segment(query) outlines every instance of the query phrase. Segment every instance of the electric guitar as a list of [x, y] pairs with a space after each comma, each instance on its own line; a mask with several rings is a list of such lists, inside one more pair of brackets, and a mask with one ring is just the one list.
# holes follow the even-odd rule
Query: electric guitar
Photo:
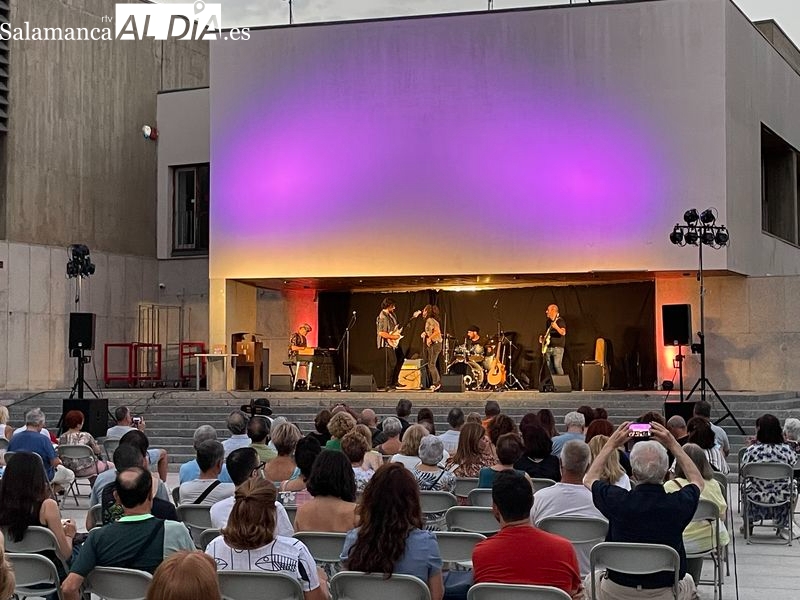
[[547, 331], [543, 334], [542, 339], [542, 344], [541, 348], [542, 356], [546, 354], [549, 348], [551, 339], [551, 334], [553, 329], [552, 324], [557, 322], [560, 315], [557, 314], [554, 320], [551, 321], [547, 328]]
[[403, 338], [402, 332], [404, 328], [408, 325], [415, 319], [422, 314], [422, 310], [417, 310], [407, 322], [402, 325], [396, 325], [390, 333], [393, 335], [399, 335], [398, 339], [390, 339], [386, 340], [389, 346], [395, 349], [398, 347], [400, 342]]

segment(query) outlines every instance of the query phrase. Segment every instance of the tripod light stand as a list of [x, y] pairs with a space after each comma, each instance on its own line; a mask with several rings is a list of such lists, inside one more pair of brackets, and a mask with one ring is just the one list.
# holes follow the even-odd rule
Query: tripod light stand
[[733, 420], [740, 432], [745, 435], [744, 429], [706, 376], [704, 313], [704, 299], [705, 293], [703, 259], [703, 245], [718, 249], [727, 245], [729, 241], [729, 233], [725, 226], [716, 224], [717, 215], [715, 209], [707, 209], [699, 214], [697, 210], [693, 208], [684, 213], [685, 225], [676, 224], [670, 236], [670, 241], [677, 246], [695, 245], [699, 249], [699, 267], [698, 276], [700, 299], [700, 319], [699, 344], [692, 344], [692, 351], [699, 350], [701, 371], [700, 376], [685, 399], [689, 400], [699, 387], [701, 400], [706, 400], [707, 389], [711, 391], [715, 397], [725, 409], [725, 414], [717, 420], [717, 424], [729, 417]]
[[91, 356], [86, 355], [86, 350], [94, 347], [94, 315], [90, 313], [80, 313], [80, 307], [82, 280], [94, 274], [96, 267], [91, 261], [89, 248], [82, 244], [72, 244], [69, 248], [70, 257], [66, 269], [66, 275], [68, 279], [76, 279], [76, 294], [75, 298], [76, 312], [70, 313], [70, 356], [77, 360], [77, 376], [71, 390], [69, 398], [74, 398], [77, 392], [78, 399], [84, 399], [84, 387], [87, 387], [96, 398], [99, 397], [84, 378], [84, 368], [91, 360]]

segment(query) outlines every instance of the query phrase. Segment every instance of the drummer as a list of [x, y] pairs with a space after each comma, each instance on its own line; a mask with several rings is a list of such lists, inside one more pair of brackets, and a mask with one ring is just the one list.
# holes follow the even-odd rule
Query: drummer
[[486, 343], [482, 339], [480, 335], [480, 328], [476, 325], [471, 325], [467, 328], [466, 341], [467, 355], [471, 361], [475, 362], [480, 365], [487, 371], [489, 367], [489, 360], [486, 354]]

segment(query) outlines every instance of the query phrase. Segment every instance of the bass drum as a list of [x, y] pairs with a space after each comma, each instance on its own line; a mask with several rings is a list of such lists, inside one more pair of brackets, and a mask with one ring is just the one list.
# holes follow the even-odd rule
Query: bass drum
[[456, 374], [464, 376], [465, 388], [469, 390], [475, 390], [480, 389], [483, 384], [485, 375], [483, 368], [478, 364], [472, 361], [458, 362], [451, 365], [448, 370], [448, 374]]

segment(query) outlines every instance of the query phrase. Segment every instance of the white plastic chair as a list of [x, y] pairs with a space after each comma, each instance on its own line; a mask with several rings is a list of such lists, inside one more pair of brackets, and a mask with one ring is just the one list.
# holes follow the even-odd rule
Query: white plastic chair
[[645, 575], [657, 573], [664, 571], [670, 571], [674, 573], [672, 589], [673, 597], [677, 600], [678, 586], [680, 575], [680, 559], [678, 553], [672, 548], [666, 545], [633, 543], [605, 542], [595, 545], [590, 554], [591, 600], [597, 600], [597, 569], [608, 569], [622, 573], [634, 575]]
[[486, 539], [486, 536], [478, 533], [450, 531], [435, 531], [440, 553], [443, 563], [450, 563], [463, 570], [472, 570], [472, 556], [475, 546], [480, 542]]
[[251, 600], [255, 599], [262, 600], [304, 600], [304, 594], [299, 581], [295, 578], [285, 573], [280, 572], [248, 571], [229, 571], [223, 570], [217, 572], [222, 600]]
[[551, 586], [527, 585], [488, 583], [480, 583], [470, 587], [467, 596], [467, 600], [566, 600], [572, 597], [562, 590]]
[[546, 517], [537, 524], [538, 528], [548, 532], [565, 538], [573, 544], [599, 543], [605, 540], [608, 530], [608, 522], [603, 519], [586, 517]]
[[[78, 495], [82, 495], [79, 488], [79, 480], [84, 480], [89, 487], [89, 492], [91, 492], [91, 486], [90, 477], [95, 477], [98, 475], [97, 464], [97, 459], [92, 448], [86, 445], [78, 444], [64, 444], [58, 446], [58, 455], [62, 460], [67, 459], [76, 461], [79, 460], [91, 459], [92, 464], [94, 471], [93, 475], [76, 476], [66, 493], [67, 498], [71, 492], [76, 505], [79, 506]], [[91, 494], [87, 493], [87, 497]]]
[[147, 595], [147, 591], [152, 580], [152, 575], [147, 572], [133, 569], [114, 567], [96, 567], [86, 578], [84, 584], [84, 592], [95, 594], [102, 600], [144, 600]]
[[198, 548], [200, 548], [200, 536], [204, 530], [212, 528], [210, 513], [210, 505], [181, 504], [177, 506], [176, 510], [178, 517], [188, 528], [193, 540]]
[[431, 595], [426, 583], [414, 576], [394, 574], [387, 579], [383, 574], [351, 571], [342, 571], [333, 576], [330, 581], [330, 586], [333, 600], [374, 600], [378, 597], [382, 600], [431, 600]]
[[338, 565], [340, 562], [340, 557], [346, 537], [346, 533], [326, 532], [318, 532], [304, 531], [295, 533], [294, 537], [305, 544], [316, 563], [321, 566], [328, 564]]
[[[712, 545], [708, 550], [697, 553], [686, 553], [687, 559], [694, 559], [711, 558], [713, 565], [713, 578], [710, 582], [714, 587], [714, 598], [721, 597], [723, 581], [722, 576], [720, 530], [720, 521], [717, 507], [713, 502], [704, 499], [700, 499], [698, 506], [692, 518], [692, 522], [708, 522], [712, 529]], [[695, 581], [696, 585], [707, 584], [709, 580]]]
[[[750, 530], [755, 526], [764, 526], [775, 527], [771, 525], [763, 525], [750, 522], [748, 511], [750, 505], [777, 509], [784, 507], [788, 515], [789, 533], [787, 544], [791, 547], [793, 536], [793, 523], [792, 514], [795, 498], [793, 483], [793, 464], [760, 462], [743, 465], [740, 473], [743, 489], [742, 495], [743, 505], [742, 512], [744, 524], [745, 537], [747, 544], [753, 543]], [[783, 481], [783, 485], [790, 491], [786, 500], [774, 503], [767, 503], [757, 502], [748, 497], [746, 483], [748, 479], [756, 479], [764, 481], [772, 481], [777, 483]]]
[[221, 534], [219, 529], [213, 528], [209, 528], [204, 530], [199, 534], [198, 539], [199, 546], [201, 550], [205, 550], [209, 543], [219, 536]]
[[456, 477], [456, 484], [454, 494], [458, 497], [462, 497], [466, 498], [471, 490], [477, 488], [479, 479], [477, 478], [472, 478]]
[[534, 494], [542, 489], [555, 485], [556, 483], [554, 480], [546, 478], [532, 478], [531, 483], [533, 490]]
[[53, 552], [61, 561], [64, 572], [70, 571], [64, 560], [61, 559], [57, 540], [54, 533], [49, 528], [40, 526], [29, 526], [26, 530], [25, 534], [21, 540], [17, 542], [13, 541], [8, 531], [4, 531], [5, 548], [6, 552], [32, 554], [46, 552]]
[[14, 569], [16, 582], [14, 592], [16, 596], [23, 598], [31, 596], [44, 597], [55, 592], [60, 600], [61, 594], [58, 573], [54, 564], [47, 558], [38, 554], [18, 553], [9, 553], [5, 555]]
[[471, 506], [482, 507], [491, 507], [493, 502], [492, 497], [492, 492], [491, 488], [474, 488], [469, 493], [467, 497]]
[[448, 531], [462, 531], [475, 533], [479, 533], [486, 536], [490, 536], [499, 531], [499, 524], [492, 512], [492, 508], [476, 507], [455, 506], [447, 510], [445, 520]]
[[444, 525], [444, 519], [446, 511], [450, 508], [457, 505], [457, 501], [456, 496], [448, 492], [440, 491], [422, 491], [420, 494], [420, 502], [423, 515], [427, 529], [436, 531], [442, 529]]

